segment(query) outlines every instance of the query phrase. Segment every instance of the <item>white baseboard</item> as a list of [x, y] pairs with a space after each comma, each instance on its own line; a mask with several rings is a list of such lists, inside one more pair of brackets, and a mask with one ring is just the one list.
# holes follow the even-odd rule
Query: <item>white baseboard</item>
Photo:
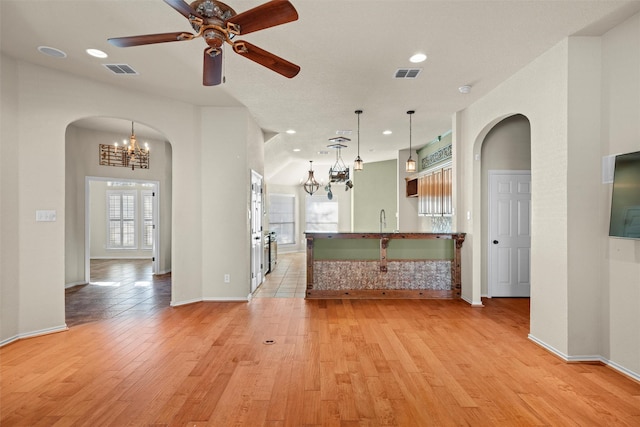
[[484, 307], [484, 306], [481, 301], [479, 303], [475, 303], [467, 298], [463, 296], [461, 296], [461, 299], [469, 304], [473, 307], [477, 307], [479, 308]]
[[165, 270], [158, 272], [154, 273], [154, 275], [162, 275], [166, 274], [171, 273], [171, 270]]
[[598, 362], [603, 364], [636, 381], [640, 382], [640, 374], [630, 370], [618, 364], [599, 355], [589, 355], [569, 356], [533, 336], [529, 333], [528, 338], [540, 346], [567, 362], [578, 363], [589, 363]]
[[204, 301], [200, 298], [198, 298], [196, 299], [187, 300], [181, 301], [173, 301], [173, 299], [170, 303], [170, 306], [175, 307], [201, 302]]
[[48, 328], [36, 331], [19, 334], [1, 341], [0, 342], [0, 347], [4, 346], [11, 343], [19, 340], [24, 339], [60, 332], [66, 331], [69, 329], [65, 323], [64, 325], [56, 327]]
[[65, 289], [74, 287], [80, 285], [84, 285], [88, 283], [85, 281], [79, 281], [77, 282], [73, 282], [65, 284]]
[[200, 298], [189, 300], [181, 301], [175, 302], [177, 301], [171, 301], [170, 306], [175, 307], [201, 302], [248, 302], [250, 298], [248, 297], [206, 297], [204, 298]]
[[120, 256], [114, 255], [112, 256], [93, 256], [89, 258], [92, 260], [100, 260], [119, 259], [123, 260], [132, 259], [138, 259], [147, 260], [151, 261], [152, 256]]
[[246, 297], [207, 297], [202, 299], [204, 300], [202, 301], [209, 302], [248, 302], [248, 298]]

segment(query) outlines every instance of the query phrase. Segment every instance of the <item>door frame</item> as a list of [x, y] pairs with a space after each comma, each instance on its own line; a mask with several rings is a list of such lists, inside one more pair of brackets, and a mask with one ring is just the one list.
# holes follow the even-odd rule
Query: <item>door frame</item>
[[[264, 278], [264, 246], [263, 225], [265, 203], [264, 196], [264, 179], [262, 175], [251, 168], [250, 175], [250, 202], [249, 217], [250, 255], [250, 295], [262, 284]], [[260, 199], [259, 212], [255, 213], [256, 207], [254, 204], [254, 192]], [[254, 234], [254, 229], [253, 225], [255, 220], [259, 221], [258, 229]], [[254, 242], [258, 240], [258, 250], [254, 252]], [[259, 194], [254, 189], [254, 184], [259, 184]], [[259, 265], [258, 267], [254, 258], [257, 254]], [[258, 237], [254, 237], [257, 233]]]
[[[487, 235], [486, 248], [487, 252], [486, 256], [487, 264], [487, 298], [493, 298], [493, 293], [491, 277], [493, 268], [493, 261], [492, 257], [493, 241], [492, 235], [494, 231], [492, 228], [492, 219], [494, 214], [491, 203], [493, 194], [491, 186], [491, 177], [499, 175], [529, 175], [531, 184], [531, 170], [509, 170], [493, 169], [487, 171]], [[531, 261], [529, 258], [529, 272]], [[529, 279], [529, 286], [531, 286], [530, 277]], [[529, 221], [531, 221], [531, 215], [529, 215]], [[532, 193], [530, 190], [530, 197]]]
[[96, 181], [103, 181], [101, 182], [111, 181], [145, 183], [154, 184], [153, 190], [155, 193], [153, 200], [153, 214], [154, 226], [153, 237], [154, 243], [152, 249], [152, 274], [158, 274], [160, 271], [160, 213], [159, 205], [160, 193], [160, 182], [155, 180], [145, 180], [125, 178], [85, 176], [85, 232], [84, 277], [85, 283], [90, 283], [90, 277], [91, 233], [91, 205], [90, 200], [91, 192], [90, 183]]

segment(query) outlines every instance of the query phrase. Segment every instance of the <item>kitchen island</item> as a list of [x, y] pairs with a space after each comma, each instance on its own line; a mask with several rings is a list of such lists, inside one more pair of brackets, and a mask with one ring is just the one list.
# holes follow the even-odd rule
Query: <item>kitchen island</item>
[[306, 232], [307, 270], [306, 298], [460, 298], [460, 250], [465, 238], [465, 233], [328, 233]]

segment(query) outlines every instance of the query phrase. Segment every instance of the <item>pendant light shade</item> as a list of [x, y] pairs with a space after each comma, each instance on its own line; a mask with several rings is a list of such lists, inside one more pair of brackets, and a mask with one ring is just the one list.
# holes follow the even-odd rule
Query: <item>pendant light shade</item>
[[356, 110], [355, 113], [357, 115], [358, 119], [358, 128], [357, 139], [358, 137], [357, 146], [357, 156], [354, 162], [354, 171], [363, 170], [363, 167], [364, 163], [359, 154], [360, 126], [360, 115], [364, 112], [361, 110]]
[[303, 185], [304, 189], [308, 194], [313, 195], [319, 188], [320, 184], [315, 180], [314, 176], [314, 172], [312, 168], [312, 161], [310, 161], [310, 169], [308, 173], [308, 177], [306, 181]]
[[409, 157], [407, 161], [406, 162], [406, 172], [415, 172], [416, 170], [416, 161], [412, 159], [412, 119], [412, 115], [416, 112], [413, 110], [411, 110], [406, 112], [409, 116], [409, 126]]

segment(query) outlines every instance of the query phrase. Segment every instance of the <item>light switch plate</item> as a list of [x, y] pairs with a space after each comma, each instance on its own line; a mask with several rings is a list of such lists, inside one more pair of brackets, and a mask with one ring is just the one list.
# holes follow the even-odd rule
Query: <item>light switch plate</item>
[[36, 210], [36, 221], [39, 222], [51, 222], [56, 221], [56, 210]]

